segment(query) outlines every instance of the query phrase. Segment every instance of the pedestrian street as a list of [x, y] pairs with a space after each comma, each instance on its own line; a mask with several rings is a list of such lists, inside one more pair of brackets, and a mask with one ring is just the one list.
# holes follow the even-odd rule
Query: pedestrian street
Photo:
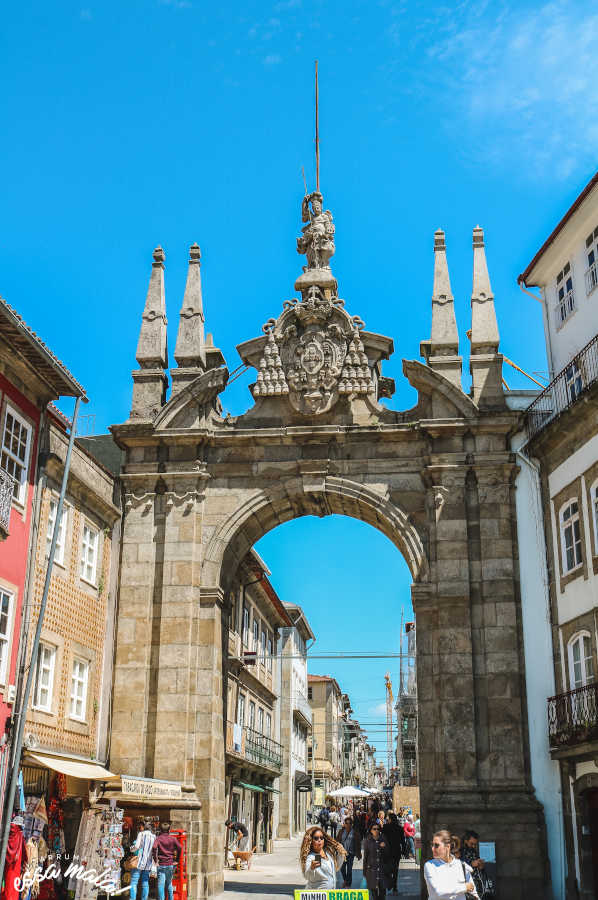
[[[301, 876], [298, 861], [301, 836], [291, 840], [274, 840], [274, 852], [253, 857], [251, 869], [238, 871], [226, 868], [224, 875], [224, 892], [218, 900], [241, 900], [248, 896], [260, 900], [264, 898], [271, 900], [292, 900], [294, 890], [304, 887], [304, 880]], [[403, 860], [400, 867], [398, 897], [402, 900], [419, 900], [419, 870], [414, 862]], [[353, 891], [361, 884], [362, 878], [361, 861], [355, 860], [353, 871]], [[387, 900], [393, 900], [397, 895], [387, 893]]]

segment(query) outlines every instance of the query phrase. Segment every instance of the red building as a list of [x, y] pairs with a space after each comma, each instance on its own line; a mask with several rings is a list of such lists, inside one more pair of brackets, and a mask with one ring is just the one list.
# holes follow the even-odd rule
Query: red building
[[18, 677], [19, 650], [30, 623], [24, 622], [22, 615], [29, 589], [30, 560], [34, 551], [41, 491], [40, 476], [40, 450], [47, 427], [47, 404], [63, 396], [84, 396], [84, 390], [60, 361], [7, 303], [0, 297], [0, 809], [4, 800], [4, 791], [9, 764], [9, 738]]

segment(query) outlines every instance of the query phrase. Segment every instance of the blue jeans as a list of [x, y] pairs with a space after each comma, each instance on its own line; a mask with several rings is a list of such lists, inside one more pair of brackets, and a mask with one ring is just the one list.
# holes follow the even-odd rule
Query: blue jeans
[[351, 887], [352, 885], [352, 874], [354, 858], [354, 853], [347, 853], [345, 860], [341, 867], [341, 873], [344, 883]]
[[131, 871], [130, 896], [130, 900], [136, 900], [138, 883], [141, 879], [141, 900], [147, 900], [149, 893], [149, 880], [150, 870], [140, 870], [136, 868]]
[[172, 881], [174, 869], [173, 864], [168, 866], [157, 866], [157, 878], [158, 900], [165, 900], [165, 886], [168, 891], [169, 900], [173, 900], [173, 892]]
[[407, 843], [408, 847], [408, 851], [411, 856], [415, 857], [415, 853], [414, 838], [409, 836], [406, 836]]

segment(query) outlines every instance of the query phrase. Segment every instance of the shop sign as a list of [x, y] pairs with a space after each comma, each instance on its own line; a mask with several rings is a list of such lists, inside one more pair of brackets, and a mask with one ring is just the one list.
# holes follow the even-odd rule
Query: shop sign
[[346, 889], [336, 889], [332, 890], [294, 890], [294, 900], [369, 900], [369, 891], [366, 889], [362, 890]]
[[128, 776], [121, 776], [121, 794], [128, 796], [146, 799], [181, 799], [181, 785], [179, 784], [139, 778]]

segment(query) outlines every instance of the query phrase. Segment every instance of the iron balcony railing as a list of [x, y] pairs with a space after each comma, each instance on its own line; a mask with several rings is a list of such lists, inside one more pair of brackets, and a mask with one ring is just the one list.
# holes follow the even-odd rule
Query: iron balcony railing
[[550, 747], [555, 749], [565, 746], [577, 744], [598, 739], [598, 684], [590, 684], [555, 696], [548, 699], [548, 722]]
[[11, 509], [14, 492], [15, 479], [2, 468], [0, 468], [0, 530], [4, 532], [4, 535], [8, 535]]
[[536, 435], [563, 412], [574, 404], [598, 379], [598, 335], [596, 335], [571, 361], [538, 396], [526, 411], [525, 424], [528, 441]]
[[227, 721], [226, 742], [226, 750], [244, 757], [246, 759], [257, 764], [280, 772], [282, 768], [282, 747], [278, 742], [248, 726], [240, 726]]

